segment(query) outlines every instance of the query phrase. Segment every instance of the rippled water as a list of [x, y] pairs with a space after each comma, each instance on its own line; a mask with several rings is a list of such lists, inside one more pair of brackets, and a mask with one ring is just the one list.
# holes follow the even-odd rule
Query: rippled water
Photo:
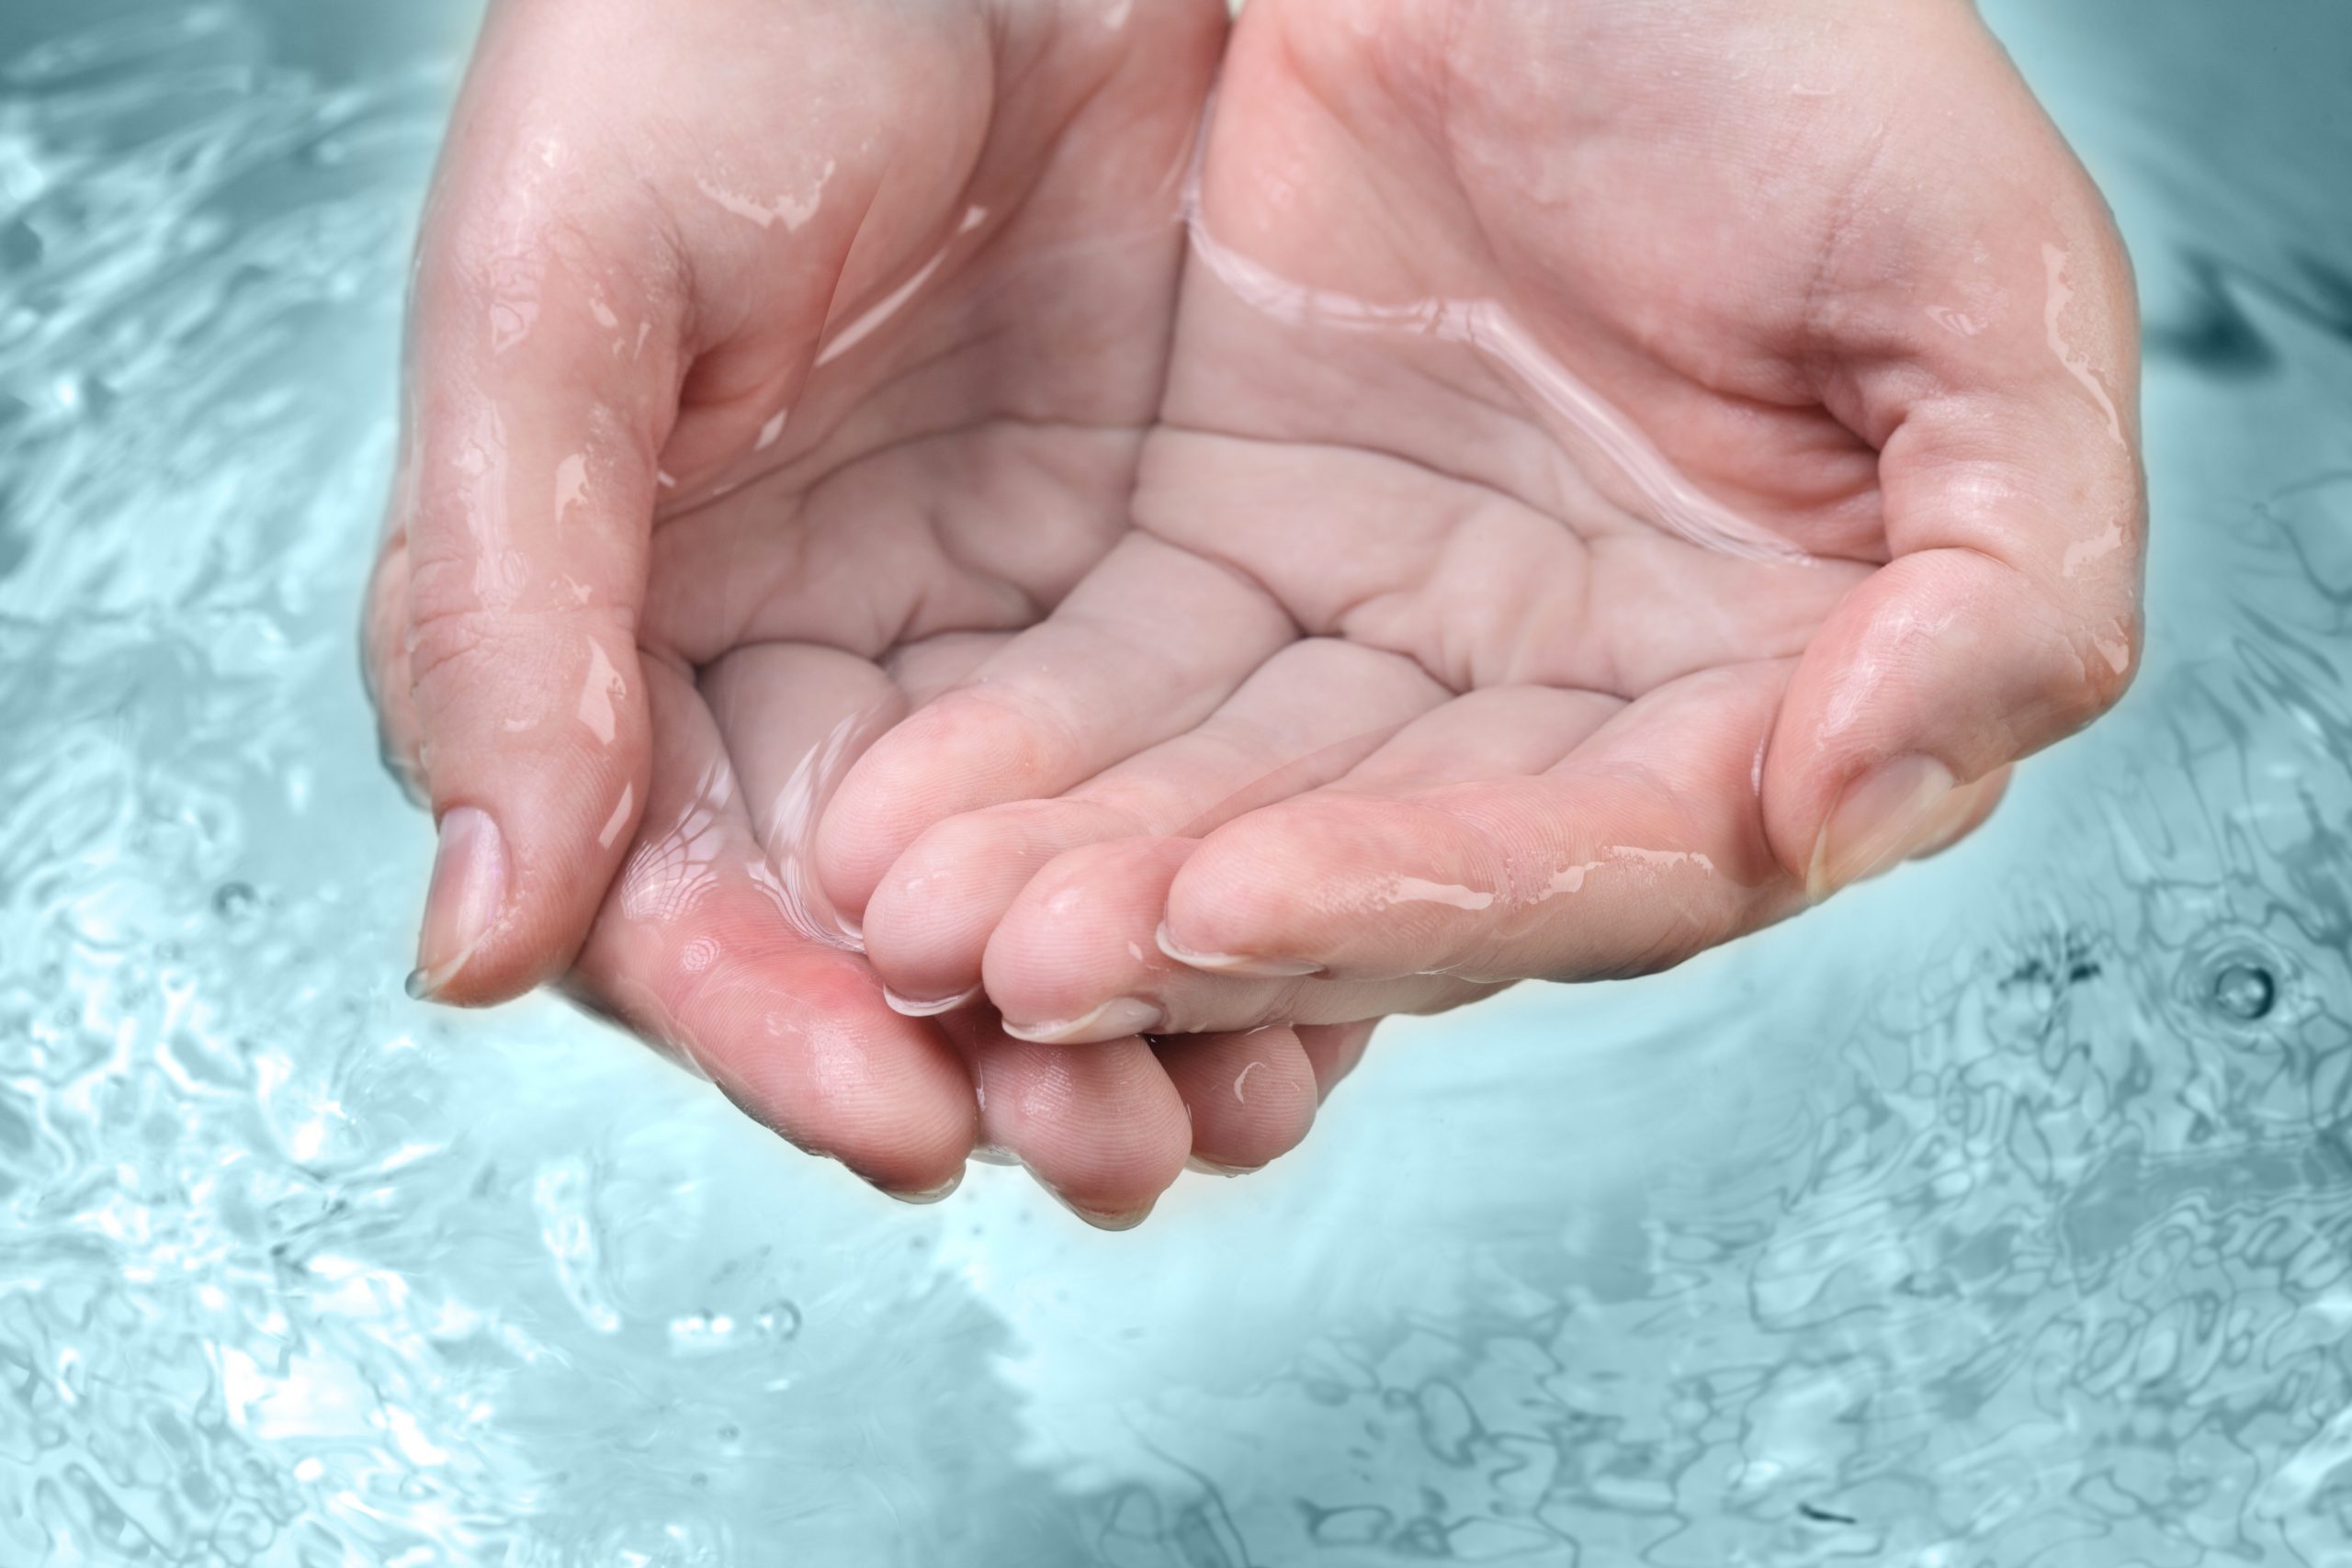
[[452, 1019], [400, 994], [428, 834], [374, 765], [351, 628], [390, 443], [391, 357], [407, 231], [464, 37], [462, 6], [326, 0], [0, 2], [0, 1563], [1089, 1565], [1216, 1568], [1452, 1558], [1593, 1564], [1902, 1563], [1931, 1568], [2352, 1562], [2352, 711], [2340, 662], [2352, 631], [2352, 14], [2339, 1], [2014, 0], [1986, 7], [2117, 201], [2150, 302], [2149, 430], [2158, 525], [2148, 674], [2112, 722], [2028, 771], [2012, 807], [1962, 852], [1676, 975], [1631, 986], [1539, 992], [1386, 1032], [1298, 1157], [1248, 1182], [1187, 1181], [1141, 1232], [1098, 1235], [992, 1168], [940, 1210], [906, 1212], [748, 1127], [703, 1086], [552, 1004]]

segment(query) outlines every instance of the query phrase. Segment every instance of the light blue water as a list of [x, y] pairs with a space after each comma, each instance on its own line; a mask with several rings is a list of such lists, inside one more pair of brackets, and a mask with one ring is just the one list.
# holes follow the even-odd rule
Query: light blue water
[[2152, 326], [2148, 422], [2157, 524], [2148, 673], [2111, 722], [2027, 772], [2011, 807], [1964, 851], [1658, 981], [1577, 991], [1530, 988], [1464, 1015], [1388, 1029], [1297, 1157], [1246, 1182], [1186, 1181], [1142, 1231], [1102, 1235], [991, 1168], [940, 1210], [905, 1211], [744, 1124], [705, 1087], [552, 1003], [457, 1019], [401, 995], [429, 835], [375, 765], [352, 628], [390, 446], [394, 337], [408, 231], [468, 20], [455, 2], [0, 0], [0, 1563], [1244, 1566], [1424, 1561], [2051, 1568], [2352, 1562], [2352, 711], [2341, 666], [2352, 609], [2352, 11], [2339, 0], [2004, 0], [1986, 8], [2113, 197], [2141, 266]]

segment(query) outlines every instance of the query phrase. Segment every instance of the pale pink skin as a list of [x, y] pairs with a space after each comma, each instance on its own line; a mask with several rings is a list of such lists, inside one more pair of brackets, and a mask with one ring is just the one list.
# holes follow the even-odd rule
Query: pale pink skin
[[[895, 1191], [938, 1189], [978, 1142], [1015, 1155], [1076, 1210], [1112, 1224], [1137, 1218], [1191, 1157], [1246, 1168], [1289, 1149], [1380, 1015], [1445, 1009], [1519, 978], [1618, 976], [1668, 964], [1973, 828], [2018, 760], [2105, 710], [2135, 662], [2143, 522], [2130, 273], [2098, 197], [1972, 11], [1957, 0], [1254, 0], [1228, 42], [1217, 0], [505, 1], [475, 62], [426, 227], [413, 320], [409, 448], [370, 612], [370, 654], [389, 739], [441, 813], [473, 806], [503, 829], [503, 911], [437, 994], [486, 1003], [549, 978], [698, 1062], [753, 1115]], [[1270, 317], [1187, 254], [1176, 217], [1199, 114], [1223, 54], [1199, 206], [1214, 243], [1271, 275], [1372, 306], [1487, 300], [1637, 423], [1693, 483], [1817, 559], [1749, 559], [1686, 543], [1516, 382], [1462, 344]], [[785, 880], [863, 924], [865, 957], [808, 932], [762, 885]], [[855, 761], [826, 803], [794, 793], [793, 768], [842, 727]], [[920, 1002], [983, 987], [992, 1010], [903, 1017], [882, 988]], [[449, 920], [436, 894], [424, 961], [447, 970]]]

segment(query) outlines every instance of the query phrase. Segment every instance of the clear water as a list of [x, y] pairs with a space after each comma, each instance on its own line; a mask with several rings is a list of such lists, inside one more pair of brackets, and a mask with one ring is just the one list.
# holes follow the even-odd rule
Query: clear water
[[1888, 1563], [1946, 1568], [2352, 1562], [2352, 711], [2341, 662], [2352, 605], [2352, 13], [2338, 0], [2004, 0], [1986, 8], [2117, 202], [2147, 289], [2156, 546], [2148, 674], [2112, 722], [2028, 771], [2012, 807], [1962, 852], [1676, 975], [1628, 987], [1524, 990], [1465, 1015], [1389, 1029], [1299, 1156], [1247, 1182], [1190, 1179], [1141, 1232], [1098, 1235], [990, 1168], [942, 1209], [908, 1212], [774, 1143], [652, 1056], [550, 1003], [453, 1019], [401, 995], [428, 834], [376, 767], [353, 653], [353, 614], [390, 446], [392, 351], [406, 237], [468, 20], [455, 2], [0, 0], [0, 1563], [1130, 1565]]

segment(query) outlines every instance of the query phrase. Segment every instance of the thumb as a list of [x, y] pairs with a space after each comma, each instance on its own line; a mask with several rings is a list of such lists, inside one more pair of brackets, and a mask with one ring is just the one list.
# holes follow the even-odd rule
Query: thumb
[[[647, 792], [650, 726], [635, 630], [644, 589], [659, 446], [674, 414], [679, 315], [675, 292], [648, 282], [627, 251], [600, 249], [561, 174], [527, 156], [468, 158], [465, 178], [447, 181], [420, 253], [410, 330], [406, 440], [387, 551], [405, 551], [406, 604], [386, 613], [401, 620], [402, 717], [440, 834], [411, 994], [472, 1005], [508, 998], [568, 968], [630, 842]], [[643, 222], [609, 231], [647, 234]]]
[[2119, 247], [2097, 243], [2068, 254], [2050, 245], [2017, 294], [2045, 299], [2024, 332], [1970, 340], [1964, 355], [1889, 365], [1860, 378], [1860, 399], [1880, 429], [1880, 491], [1892, 560], [1843, 600], [1801, 660], [1773, 730], [1761, 780], [1766, 824], [1776, 857], [1816, 898], [1956, 838], [1988, 809], [2006, 765], [2075, 730], [2113, 705], [2138, 660], [2145, 502], [2137, 444], [2135, 336], [2130, 277]]

